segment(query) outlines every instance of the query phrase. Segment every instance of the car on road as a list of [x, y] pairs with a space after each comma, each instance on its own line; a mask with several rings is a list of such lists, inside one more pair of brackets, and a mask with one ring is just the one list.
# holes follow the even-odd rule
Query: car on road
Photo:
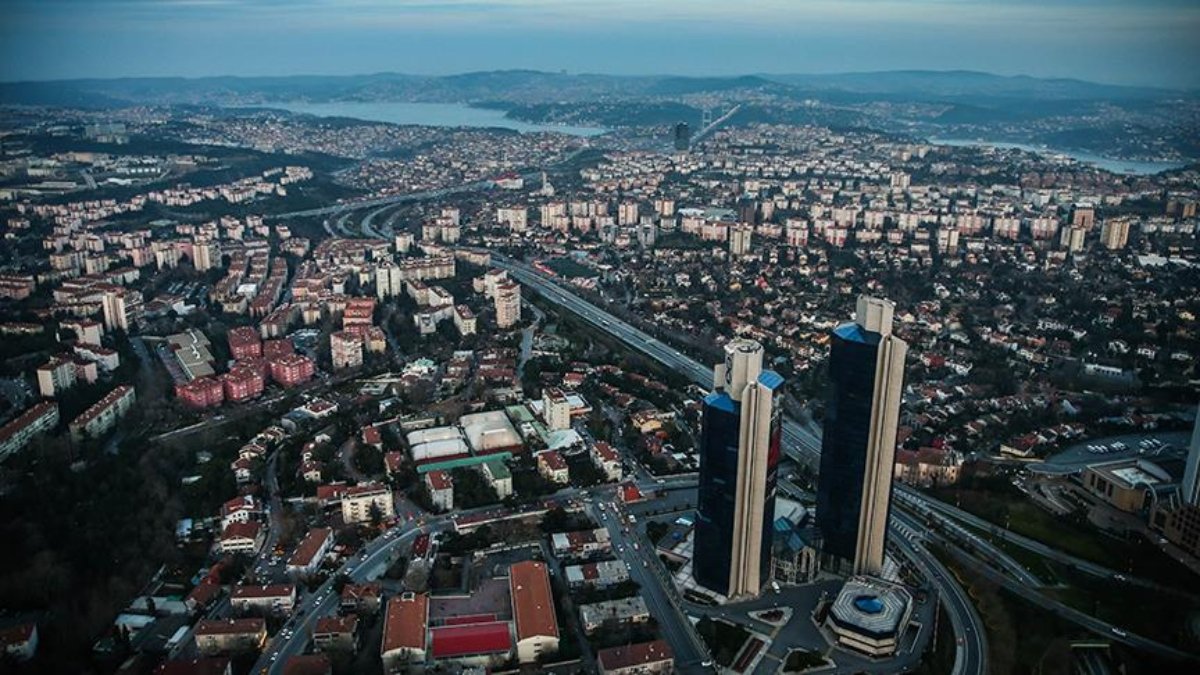
[[1121, 629], [1116, 627], [1112, 627], [1111, 630], [1113, 634], [1122, 637], [1127, 637], [1128, 633]]

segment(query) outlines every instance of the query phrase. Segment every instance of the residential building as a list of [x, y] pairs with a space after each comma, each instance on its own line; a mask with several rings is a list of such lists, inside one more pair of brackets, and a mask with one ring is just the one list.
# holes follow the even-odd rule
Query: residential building
[[391, 489], [384, 485], [376, 483], [365, 483], [348, 488], [343, 495], [341, 502], [342, 517], [345, 524], [365, 523], [370, 522], [375, 514], [384, 520], [392, 518], [394, 513], [393, 495]]
[[36, 371], [39, 393], [44, 397], [50, 398], [76, 384], [76, 368], [72, 359], [61, 356], [54, 356], [46, 363], [38, 367]]
[[431, 470], [423, 476], [433, 506], [436, 511], [445, 512], [454, 510], [454, 485], [449, 473], [443, 470]]
[[475, 314], [470, 309], [467, 305], [460, 304], [455, 307], [453, 317], [454, 324], [456, 328], [462, 336], [472, 335], [476, 333], [477, 323]]
[[564, 575], [569, 586], [573, 588], [591, 587], [601, 589], [609, 588], [630, 580], [627, 564], [622, 560], [591, 562], [577, 565], [565, 566]]
[[569, 400], [562, 390], [554, 387], [546, 387], [543, 392], [543, 417], [548, 430], [562, 430], [571, 428], [571, 406]]
[[7, 424], [0, 428], [0, 461], [23, 448], [37, 435], [54, 429], [60, 422], [59, 409], [57, 403], [50, 401], [44, 401], [35, 405]]
[[833, 331], [829, 370], [831, 383], [824, 428], [815, 520], [822, 536], [822, 551], [836, 569], [849, 563], [852, 574], [882, 574], [895, 460], [896, 436], [901, 402], [907, 344], [892, 333], [894, 305], [889, 301], [864, 295], [858, 299], [855, 322], [843, 324]]
[[236, 619], [201, 619], [194, 628], [194, 636], [197, 648], [201, 655], [208, 656], [251, 652], [261, 650], [266, 643], [267, 635], [265, 619], [257, 617]]
[[362, 338], [357, 334], [346, 331], [338, 331], [330, 334], [330, 351], [333, 370], [360, 367], [363, 362]]
[[326, 556], [332, 548], [334, 541], [332, 529], [328, 528], [312, 528], [300, 542], [286, 564], [286, 572], [294, 577], [306, 577], [316, 573]]
[[273, 584], [271, 585], [248, 585], [234, 586], [231, 591], [230, 596], [231, 605], [235, 611], [242, 613], [268, 614], [280, 616], [289, 614], [295, 605], [296, 597], [296, 586], [288, 584]]
[[580, 621], [586, 633], [592, 634], [608, 623], [620, 625], [647, 622], [650, 618], [649, 609], [644, 598], [639, 595], [628, 598], [578, 605]]
[[356, 652], [358, 647], [358, 616], [352, 615], [348, 616], [329, 616], [318, 619], [314, 626], [312, 633], [312, 640], [317, 649], [321, 651], [335, 651]]
[[554, 533], [551, 537], [552, 548], [556, 556], [560, 557], [573, 556], [583, 557], [611, 550], [611, 543], [609, 531], [602, 527], [591, 530], [584, 530], [561, 533]]
[[598, 650], [596, 656], [601, 675], [666, 675], [674, 671], [674, 654], [668, 643], [662, 639], [649, 642], [631, 644]]
[[1101, 231], [1101, 240], [1104, 246], [1109, 250], [1119, 250], [1123, 249], [1127, 246], [1130, 229], [1130, 224], [1129, 220], [1122, 218], [1112, 218], [1104, 221]]
[[569, 482], [569, 468], [564, 458], [556, 450], [547, 450], [537, 455], [537, 467], [539, 472], [545, 479], [554, 483], [565, 484]]
[[509, 586], [514, 622], [518, 661], [523, 664], [535, 663], [540, 655], [558, 652], [559, 634], [557, 620], [546, 563], [538, 561], [523, 561], [510, 566]]
[[265, 536], [259, 523], [255, 521], [250, 521], [245, 523], [235, 522], [225, 527], [222, 532], [220, 544], [221, 553], [256, 553], [261, 547]]
[[262, 341], [258, 330], [249, 326], [241, 326], [229, 329], [227, 333], [227, 341], [232, 359], [240, 361], [262, 357]]
[[616, 450], [608, 443], [598, 440], [591, 448], [591, 456], [593, 463], [605, 476], [608, 481], [620, 481], [624, 475], [620, 457]]
[[521, 321], [521, 286], [514, 282], [508, 282], [497, 286], [494, 297], [497, 326], [502, 329], [510, 328]]
[[778, 461], [781, 435], [779, 400], [783, 380], [778, 374], [762, 368], [763, 348], [756, 340], [736, 339], [725, 345], [725, 362], [714, 367], [714, 387], [703, 403], [699, 455], [698, 515], [695, 530], [695, 550], [706, 552], [692, 561], [695, 579], [703, 586], [731, 598], [757, 595], [768, 576]]
[[137, 400], [134, 388], [128, 385], [120, 385], [70, 423], [69, 428], [72, 437], [78, 442], [87, 437], [94, 438], [101, 436], [114, 426], [119, 419], [124, 416]]
[[498, 498], [502, 500], [513, 494], [512, 477], [511, 472], [503, 460], [496, 459], [484, 462], [479, 465], [481, 471], [496, 493]]
[[296, 354], [288, 354], [270, 358], [269, 363], [271, 378], [285, 388], [302, 384], [310, 380], [315, 372], [315, 366], [309, 358]]

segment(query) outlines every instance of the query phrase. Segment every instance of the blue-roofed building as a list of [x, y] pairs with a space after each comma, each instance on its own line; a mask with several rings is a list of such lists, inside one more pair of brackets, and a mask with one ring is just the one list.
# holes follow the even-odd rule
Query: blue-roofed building
[[699, 441], [700, 460], [698, 502], [694, 551], [704, 553], [692, 556], [693, 576], [700, 585], [731, 598], [757, 595], [768, 578], [773, 540], [775, 481], [780, 452], [780, 419], [778, 398], [784, 380], [776, 373], [762, 370], [762, 346], [752, 340], [735, 340], [725, 346], [726, 360], [714, 369], [714, 390], [703, 402], [701, 435]]

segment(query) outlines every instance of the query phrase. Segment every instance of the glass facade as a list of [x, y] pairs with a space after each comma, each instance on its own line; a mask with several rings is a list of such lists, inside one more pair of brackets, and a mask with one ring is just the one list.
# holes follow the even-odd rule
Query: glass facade
[[855, 558], [863, 496], [871, 417], [880, 335], [866, 330], [856, 324], [846, 324], [836, 329], [833, 334], [829, 367], [830, 390], [828, 395], [821, 453], [816, 509], [816, 522], [822, 537], [822, 552], [850, 562]]
[[[728, 595], [729, 589], [736, 507], [741, 405], [724, 392], [714, 392], [705, 398], [699, 444], [700, 463], [693, 560], [693, 577], [704, 587]], [[769, 578], [774, 518], [774, 499], [776, 491], [777, 468], [781, 455], [781, 417], [778, 405], [773, 405], [765, 481], [761, 547], [759, 559], [760, 580]], [[783, 379], [767, 370], [759, 381], [770, 389], [773, 400]]]
[[693, 576], [703, 587], [727, 594], [732, 560], [732, 538], [734, 521], [740, 415], [740, 405], [725, 392], [714, 392], [704, 399], [701, 433], [699, 441], [700, 461], [697, 505], [698, 511], [695, 529], [693, 560]]

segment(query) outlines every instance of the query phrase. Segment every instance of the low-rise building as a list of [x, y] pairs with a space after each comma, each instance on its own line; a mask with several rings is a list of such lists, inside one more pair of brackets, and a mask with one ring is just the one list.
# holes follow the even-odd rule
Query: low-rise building
[[630, 580], [627, 564], [622, 560], [610, 560], [612, 561], [591, 562], [578, 565], [572, 565], [564, 568], [564, 575], [568, 585], [572, 588], [579, 588], [590, 587], [600, 589], [605, 589]]
[[333, 534], [331, 528], [312, 528], [297, 546], [286, 566], [287, 573], [295, 577], [306, 577], [315, 573], [332, 547], [334, 542]]
[[261, 650], [267, 639], [266, 621], [261, 617], [237, 619], [222, 619], [218, 620], [202, 619], [195, 625], [194, 634], [197, 648], [201, 655], [210, 656], [251, 652]]
[[295, 604], [296, 596], [296, 586], [288, 584], [273, 584], [269, 585], [248, 585], [236, 586], [231, 590], [230, 597], [231, 606], [237, 611], [243, 613], [254, 613], [262, 615], [285, 615], [291, 612]]
[[255, 553], [261, 548], [263, 541], [263, 533], [260, 524], [254, 521], [241, 523], [235, 522], [224, 528], [219, 545], [222, 553]]
[[643, 623], [649, 620], [650, 616], [649, 610], [644, 599], [640, 596], [581, 605], [579, 607], [580, 620], [586, 633], [590, 635], [608, 623], [621, 625], [636, 623]]
[[862, 577], [853, 577], [847, 581], [830, 607], [824, 624], [834, 635], [841, 646], [875, 657], [885, 657], [895, 653], [909, 620], [912, 607], [911, 596], [904, 587], [877, 579]]
[[511, 472], [503, 460], [496, 459], [496, 460], [487, 461], [480, 464], [480, 469], [484, 477], [495, 491], [498, 498], [502, 500], [513, 494], [512, 477]]
[[119, 419], [124, 416], [133, 405], [136, 400], [135, 389], [130, 385], [120, 385], [95, 404], [91, 406], [70, 423], [69, 428], [72, 438], [78, 442], [86, 438], [95, 438], [101, 436], [114, 426]]
[[454, 485], [450, 476], [445, 470], [432, 470], [425, 474], [424, 479], [432, 504], [435, 510], [443, 512], [454, 510]]
[[559, 643], [559, 632], [547, 567], [543, 561], [523, 561], [510, 566], [509, 586], [514, 622], [518, 661], [523, 664], [535, 663], [541, 655], [557, 652]]
[[408, 665], [423, 663], [426, 659], [428, 612], [428, 595], [421, 593], [406, 592], [388, 601], [381, 643], [381, 657], [385, 674], [403, 671]]
[[608, 481], [619, 481], [623, 478], [622, 463], [620, 457], [616, 450], [606, 442], [598, 441], [591, 447], [591, 456], [593, 463], [605, 476]]
[[323, 617], [317, 620], [312, 632], [313, 643], [320, 651], [337, 651], [356, 652], [358, 647], [358, 616], [343, 616]]
[[611, 550], [611, 542], [609, 531], [602, 527], [597, 529], [559, 533], [555, 533], [550, 537], [554, 554], [559, 557], [571, 556], [582, 557]]
[[625, 645], [598, 650], [596, 655], [601, 675], [664, 675], [674, 672], [674, 654], [668, 643], [662, 639], [649, 642]]
[[35, 405], [7, 424], [0, 428], [0, 461], [23, 448], [37, 435], [54, 429], [59, 423], [60, 419], [58, 406], [56, 402], [46, 401]]
[[554, 483], [563, 484], [568, 483], [570, 479], [569, 468], [564, 458], [557, 451], [551, 450], [547, 450], [537, 455], [537, 465], [539, 473], [547, 480]]

